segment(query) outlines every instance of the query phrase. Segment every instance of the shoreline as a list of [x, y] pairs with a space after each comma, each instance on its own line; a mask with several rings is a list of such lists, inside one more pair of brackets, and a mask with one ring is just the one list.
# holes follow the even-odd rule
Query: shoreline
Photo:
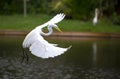
[[[120, 33], [104, 33], [90, 32], [62, 32], [64, 33], [57, 32], [53, 32], [53, 34], [49, 36], [54, 37], [83, 37], [96, 38], [120, 38]], [[0, 30], [0, 36], [25, 36], [31, 31], [20, 30]]]

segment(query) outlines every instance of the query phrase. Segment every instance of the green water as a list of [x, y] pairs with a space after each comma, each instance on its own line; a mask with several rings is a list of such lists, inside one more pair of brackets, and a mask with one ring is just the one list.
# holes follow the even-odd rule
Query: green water
[[86, 39], [76, 38], [78, 39], [72, 38], [45, 38], [50, 42], [59, 44], [60, 47], [67, 47], [72, 44], [72, 48], [68, 51], [66, 53], [54, 58], [44, 59], [43, 59], [36, 57], [29, 52], [28, 53], [30, 59], [29, 60], [28, 64], [24, 61], [25, 62], [21, 63], [22, 59], [22, 53], [21, 46], [23, 39], [23, 37], [0, 37], [0, 79], [120, 79], [120, 44], [119, 39]]

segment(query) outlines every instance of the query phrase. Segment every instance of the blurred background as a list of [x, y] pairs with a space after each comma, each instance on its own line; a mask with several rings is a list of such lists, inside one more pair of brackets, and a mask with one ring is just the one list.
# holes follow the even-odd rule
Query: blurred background
[[[100, 12], [99, 17], [106, 18], [108, 18], [111, 22], [116, 24], [120, 24], [120, 4], [119, 6], [120, 1], [118, 0], [34, 0], [36, 1], [32, 0], [0, 0], [0, 15], [9, 15], [20, 14], [24, 14], [24, 16], [31, 14], [46, 14], [51, 15], [49, 14], [54, 14], [62, 12], [66, 14], [68, 19], [72, 19], [85, 20], [83, 21], [89, 20], [94, 16], [94, 12], [95, 8], [98, 8]], [[25, 11], [26, 9], [26, 13]]]

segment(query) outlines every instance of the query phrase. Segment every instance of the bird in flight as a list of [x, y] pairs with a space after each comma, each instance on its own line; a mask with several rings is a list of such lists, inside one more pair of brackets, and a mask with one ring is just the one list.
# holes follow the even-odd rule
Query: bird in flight
[[[24, 40], [22, 45], [23, 49], [23, 54], [27, 56], [27, 60], [28, 60], [28, 56], [26, 52], [25, 53], [25, 48], [29, 48], [29, 52], [30, 50], [32, 54], [38, 57], [45, 58], [53, 58], [64, 53], [65, 52], [72, 47], [70, 46], [67, 48], [58, 47], [57, 44], [54, 44], [50, 43], [43, 38], [43, 36], [48, 36], [52, 34], [53, 30], [52, 28], [54, 28], [61, 32], [63, 32], [58, 28], [59, 27], [55, 24], [63, 20], [65, 16], [65, 14], [61, 13], [59, 14], [58, 14], [52, 18], [52, 19], [47, 22], [43, 24], [38, 26], [29, 33], [27, 35]], [[48, 31], [50, 32], [46, 33], [45, 33], [41, 30], [45, 27], [47, 27]]]

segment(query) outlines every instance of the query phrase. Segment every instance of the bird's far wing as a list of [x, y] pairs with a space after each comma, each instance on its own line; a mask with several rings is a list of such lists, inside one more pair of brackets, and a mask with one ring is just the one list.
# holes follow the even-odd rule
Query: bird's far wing
[[55, 24], [63, 20], [65, 16], [65, 14], [61, 13], [59, 14], [58, 14], [51, 19], [47, 22], [43, 24], [38, 26], [37, 28], [42, 28], [48, 26], [50, 24]]
[[59, 14], [58, 14], [55, 16], [49, 21], [48, 20], [48, 24], [54, 24], [59, 22], [63, 20], [65, 16], [65, 14], [61, 13]]
[[42, 36], [38, 36], [40, 37], [31, 45], [29, 49], [33, 55], [38, 56], [36, 57], [47, 58], [53, 57], [52, 58], [54, 57], [62, 54], [70, 48], [71, 47], [67, 48], [64, 48], [58, 47], [52, 44], [47, 42], [46, 40], [40, 38], [44, 38]]

